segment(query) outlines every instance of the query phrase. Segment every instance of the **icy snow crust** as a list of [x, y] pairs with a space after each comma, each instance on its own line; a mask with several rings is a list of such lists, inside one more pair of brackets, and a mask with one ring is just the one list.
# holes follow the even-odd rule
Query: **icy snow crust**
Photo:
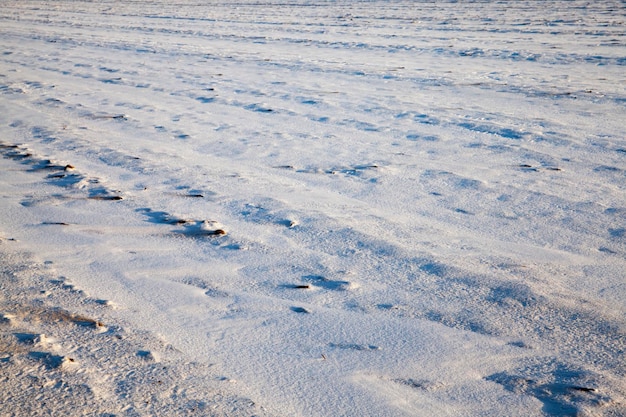
[[620, 1], [444, 2], [198, 2], [182, 1], [3, 1], [0, 6], [0, 314], [0, 415], [404, 416], [626, 416], [626, 37], [626, 6]]

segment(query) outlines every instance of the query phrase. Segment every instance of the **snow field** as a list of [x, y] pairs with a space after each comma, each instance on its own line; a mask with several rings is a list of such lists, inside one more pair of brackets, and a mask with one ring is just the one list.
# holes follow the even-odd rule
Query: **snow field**
[[[7, 295], [2, 301], [4, 413], [19, 415], [18, 402], [34, 413], [44, 401], [54, 412], [70, 414], [79, 403], [90, 404], [102, 415], [286, 415], [295, 416], [624, 415], [624, 359], [626, 172], [624, 6], [619, 2], [427, 3], [423, 2], [235, 3], [205, 6], [190, 2], [26, 2], [6, 2], [0, 13], [0, 134], [2, 209], [0, 234]], [[25, 311], [64, 312], [61, 320], [27, 320]], [[54, 333], [57, 343], [44, 344], [40, 335]], [[31, 375], [50, 382], [38, 391]], [[73, 401], [62, 393], [81, 392]]]

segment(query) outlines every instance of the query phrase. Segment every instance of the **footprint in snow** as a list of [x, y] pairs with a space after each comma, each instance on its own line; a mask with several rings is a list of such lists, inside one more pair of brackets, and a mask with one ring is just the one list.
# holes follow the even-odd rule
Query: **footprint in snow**
[[364, 344], [348, 343], [331, 343], [328, 345], [332, 348], [335, 348], [344, 350], [367, 351], [374, 351], [383, 350], [379, 346], [373, 345]]
[[583, 408], [591, 409], [604, 408], [612, 408], [620, 402], [617, 397], [609, 390], [599, 388], [598, 380], [579, 371], [567, 370], [556, 372], [552, 375], [525, 375], [503, 372], [497, 373], [487, 376], [485, 380], [499, 384], [506, 390], [518, 394], [524, 394], [535, 398], [543, 403], [543, 411], [550, 415], [579, 415]]
[[142, 213], [147, 217], [149, 222], [160, 224], [182, 226], [182, 229], [173, 230], [174, 233], [193, 238], [212, 237], [226, 236], [228, 234], [221, 224], [215, 221], [205, 220], [194, 220], [186, 219], [174, 216], [166, 212], [160, 211], [154, 211], [149, 208], [142, 208], [135, 211]]
[[19, 343], [36, 346], [44, 346], [49, 342], [44, 334], [32, 333], [21, 333], [13, 333], [13, 336], [17, 339]]
[[269, 209], [263, 207], [259, 205], [250, 203], [246, 203], [239, 213], [248, 221], [260, 224], [266, 223], [280, 225], [288, 228], [292, 228], [298, 225], [297, 221], [283, 217]]
[[159, 361], [157, 356], [156, 353], [148, 350], [138, 350], [136, 354], [138, 357], [146, 361], [158, 362]]
[[260, 113], [270, 113], [275, 111], [271, 108], [263, 104], [251, 104], [243, 107], [247, 110], [248, 110]]
[[193, 221], [173, 216], [167, 212], [161, 211], [154, 211], [149, 208], [139, 208], [141, 209], [136, 209], [136, 211], [144, 214], [144, 216], [148, 217], [148, 221], [152, 223], [172, 225], [182, 225]]
[[49, 352], [45, 352], [33, 351], [34, 352], [29, 352], [28, 356], [29, 358], [41, 363], [49, 370], [68, 366], [74, 364], [75, 362], [74, 358], [58, 355], [56, 355]]
[[220, 236], [228, 234], [218, 222], [212, 221], [202, 220], [204, 221], [197, 221], [193, 223], [183, 224], [184, 228], [177, 232], [190, 237]]
[[311, 285], [307, 284], [286, 284], [282, 286], [283, 288], [292, 289], [310, 289], [311, 287]]
[[445, 387], [444, 383], [429, 381], [430, 380], [408, 378], [406, 379], [394, 379], [393, 382], [410, 387], [410, 388], [427, 391], [435, 391]]
[[323, 276], [317, 275], [309, 275], [303, 277], [304, 280], [310, 282], [314, 286], [329, 290], [338, 291], [344, 291], [356, 288], [356, 284], [352, 283], [348, 281], [340, 280], [331, 280]]

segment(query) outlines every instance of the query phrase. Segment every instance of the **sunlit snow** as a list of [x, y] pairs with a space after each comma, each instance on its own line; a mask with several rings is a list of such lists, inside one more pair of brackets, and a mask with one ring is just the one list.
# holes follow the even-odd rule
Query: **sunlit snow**
[[621, 1], [422, 2], [418, 1], [97, 1], [0, 1], [0, 415], [240, 416], [624, 416], [626, 412], [626, 8]]

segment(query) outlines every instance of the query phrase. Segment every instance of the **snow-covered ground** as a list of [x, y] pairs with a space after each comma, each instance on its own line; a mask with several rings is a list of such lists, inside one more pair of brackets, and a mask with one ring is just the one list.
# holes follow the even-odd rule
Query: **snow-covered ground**
[[3, 1], [0, 7], [0, 415], [239, 416], [625, 416], [626, 407], [626, 6], [620, 1], [437, 2], [397, 1], [278, 2], [110, 1]]

